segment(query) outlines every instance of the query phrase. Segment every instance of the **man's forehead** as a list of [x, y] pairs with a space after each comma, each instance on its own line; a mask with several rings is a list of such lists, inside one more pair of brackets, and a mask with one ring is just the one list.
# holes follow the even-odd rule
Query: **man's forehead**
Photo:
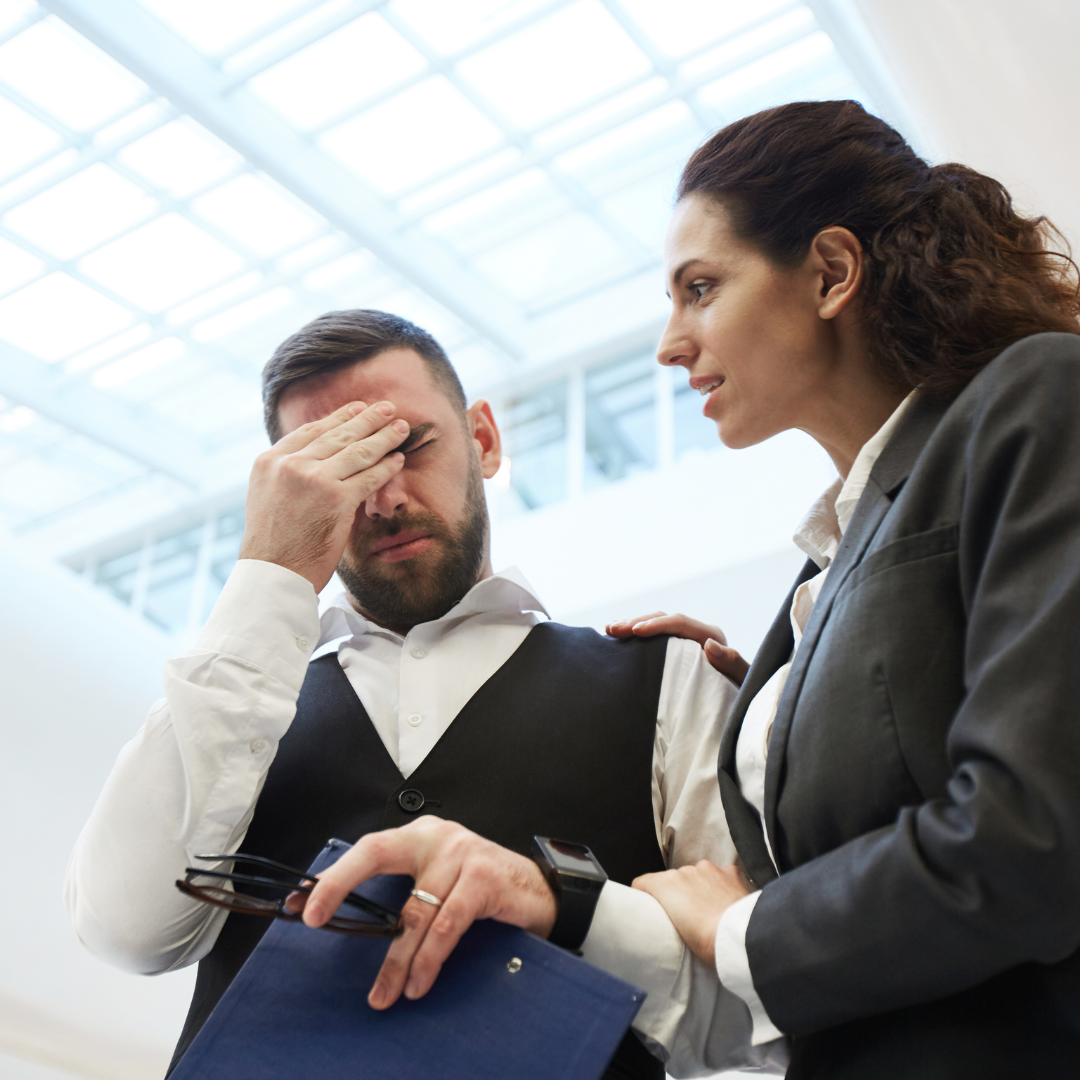
[[321, 418], [352, 401], [361, 400], [369, 404], [390, 399], [397, 407], [398, 413], [413, 424], [438, 420], [445, 409], [452, 408], [435, 382], [428, 364], [411, 349], [392, 349], [345, 368], [307, 378], [295, 384], [285, 392], [278, 408], [284, 428], [291, 429]]

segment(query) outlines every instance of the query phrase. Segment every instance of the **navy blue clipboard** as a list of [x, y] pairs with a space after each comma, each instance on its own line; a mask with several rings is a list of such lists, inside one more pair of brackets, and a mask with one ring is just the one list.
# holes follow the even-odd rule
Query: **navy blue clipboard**
[[[174, 1070], [169, 1080], [271, 1080], [315, 1075], [321, 1080], [506, 1080], [598, 1080], [645, 997], [644, 992], [523, 930], [488, 920], [475, 923], [464, 936], [427, 995], [418, 1001], [400, 1000], [383, 1013], [371, 1009], [365, 999], [389, 946], [386, 938], [351, 937], [275, 920]], [[407, 899], [413, 880], [403, 876], [382, 876], [365, 883], [356, 891], [396, 909]], [[332, 864], [351, 845], [332, 839], [310, 869], [315, 873]]]

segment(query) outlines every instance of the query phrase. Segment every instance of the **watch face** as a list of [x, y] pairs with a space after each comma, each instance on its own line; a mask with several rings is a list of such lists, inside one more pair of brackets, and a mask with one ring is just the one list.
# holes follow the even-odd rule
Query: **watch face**
[[547, 840], [545, 845], [552, 862], [561, 872], [574, 874], [589, 877], [594, 877], [603, 872], [591, 855], [587, 847], [557, 840]]

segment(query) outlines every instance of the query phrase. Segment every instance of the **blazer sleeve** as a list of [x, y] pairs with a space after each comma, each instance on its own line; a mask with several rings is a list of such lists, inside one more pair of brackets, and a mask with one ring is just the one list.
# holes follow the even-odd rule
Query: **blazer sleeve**
[[857, 837], [766, 884], [747, 929], [747, 947], [755, 988], [779, 1029], [795, 1036], [958, 993], [1026, 961], [1053, 964], [1080, 948], [1080, 337], [1060, 334], [1030, 338], [1010, 348], [985, 369], [956, 402], [969, 427], [961, 463], [965, 476], [959, 523], [959, 586], [968, 620], [963, 649], [964, 695], [946, 734], [951, 773], [943, 797], [901, 809], [895, 824]]

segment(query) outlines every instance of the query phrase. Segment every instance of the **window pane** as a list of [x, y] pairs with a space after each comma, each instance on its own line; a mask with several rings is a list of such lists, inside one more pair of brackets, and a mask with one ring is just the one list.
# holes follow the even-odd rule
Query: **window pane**
[[519, 502], [519, 509], [531, 510], [566, 498], [567, 463], [567, 383], [562, 381], [511, 402], [508, 410], [507, 437], [507, 455], [510, 460], [510, 490]]
[[657, 443], [655, 385], [655, 361], [648, 355], [629, 361], [620, 361], [589, 372], [586, 377], [586, 414], [584, 486], [588, 489], [655, 467]]
[[99, 563], [94, 574], [94, 583], [109, 592], [124, 604], [130, 604], [132, 597], [141, 548], [118, 555]]
[[691, 389], [687, 383], [676, 386], [674, 397], [674, 437], [676, 458], [690, 450], [699, 449], [712, 449], [720, 446], [715, 423], [704, 416], [702, 412], [704, 401], [699, 392]]
[[240, 544], [244, 526], [244, 511], [241, 507], [218, 516], [215, 528], [215, 537], [213, 541], [204, 603], [203, 620], [208, 618], [238, 557]]
[[187, 624], [191, 597], [203, 525], [199, 524], [158, 540], [153, 549], [147, 595], [143, 613], [146, 618], [170, 632], [175, 632]]

